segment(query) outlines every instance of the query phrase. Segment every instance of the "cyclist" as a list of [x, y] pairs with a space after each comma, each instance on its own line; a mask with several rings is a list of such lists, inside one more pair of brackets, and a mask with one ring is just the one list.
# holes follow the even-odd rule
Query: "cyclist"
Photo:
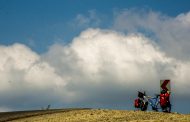
[[160, 98], [160, 105], [162, 109], [163, 112], [169, 112], [170, 113], [171, 112], [171, 108], [170, 97], [170, 91], [164, 89], [164, 90], [161, 91]]

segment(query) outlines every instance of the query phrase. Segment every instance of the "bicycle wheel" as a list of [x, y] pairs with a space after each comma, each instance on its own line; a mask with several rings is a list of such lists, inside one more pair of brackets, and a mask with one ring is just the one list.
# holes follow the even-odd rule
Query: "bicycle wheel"
[[152, 110], [158, 112], [158, 108], [157, 107], [153, 107], [152, 105]]
[[148, 107], [148, 102], [145, 102], [144, 104], [144, 101], [142, 107], [141, 105], [141, 110], [144, 111], [146, 111]]

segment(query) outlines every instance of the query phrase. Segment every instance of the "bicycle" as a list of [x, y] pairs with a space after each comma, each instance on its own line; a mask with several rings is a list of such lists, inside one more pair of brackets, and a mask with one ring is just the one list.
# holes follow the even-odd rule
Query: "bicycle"
[[171, 110], [171, 106], [170, 102], [165, 105], [166, 106], [161, 106], [160, 103], [160, 97], [159, 99], [160, 95], [156, 94], [155, 97], [148, 96], [144, 93], [142, 97], [140, 98], [142, 102], [141, 101], [140, 108], [142, 111], [146, 111], [148, 107], [149, 104], [151, 106], [153, 111], [157, 111], [156, 112], [160, 109], [163, 111], [161, 112], [169, 112], [170, 114]]
[[153, 111], [159, 111], [157, 110], [162, 108], [159, 106], [160, 101], [159, 103], [159, 95], [155, 95], [155, 97], [148, 96], [144, 96], [144, 98], [149, 102], [147, 103], [151, 105], [149, 106], [151, 106]]

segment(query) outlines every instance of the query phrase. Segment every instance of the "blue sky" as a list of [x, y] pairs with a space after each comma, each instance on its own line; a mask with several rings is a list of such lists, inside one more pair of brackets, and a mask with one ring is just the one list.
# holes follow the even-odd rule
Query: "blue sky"
[[189, 104], [190, 96], [189, 94], [190, 80], [189, 74], [190, 70], [190, 59], [189, 55], [190, 51], [190, 0], [128, 0], [63, 0], [0, 0], [0, 85], [0, 111], [6, 111], [36, 109], [43, 107], [50, 104], [54, 107], [86, 107], [124, 109], [133, 109], [133, 101], [138, 90], [146, 90], [148, 95], [154, 95], [154, 93], [159, 93], [160, 79], [171, 79], [173, 110], [184, 113], [189, 113], [190, 108]]
[[108, 0], [97, 1], [85, 0], [81, 1], [75, 0], [32, 0], [33, 1], [25, 0], [16, 0], [18, 1], [10, 0], [0, 0], [0, 43], [3, 44], [8, 45], [12, 44], [16, 42], [22, 43], [27, 45], [39, 53], [46, 51], [48, 47], [59, 40], [59, 43], [66, 43], [71, 41], [73, 37], [79, 34], [81, 30], [86, 28], [73, 29], [69, 26], [69, 22], [73, 21], [78, 14], [88, 15], [88, 11], [94, 10], [99, 14], [105, 17], [102, 23], [95, 27], [104, 28], [109, 28], [109, 27], [113, 20], [113, 11], [118, 10], [135, 8], [142, 9], [148, 9], [159, 12], [163, 13], [169, 16], [175, 16], [181, 13], [185, 13], [189, 11], [190, 4], [189, 0], [182, 0], [184, 1], [176, 0], [174, 1], [170, 0], [164, 1], [140, 0]]

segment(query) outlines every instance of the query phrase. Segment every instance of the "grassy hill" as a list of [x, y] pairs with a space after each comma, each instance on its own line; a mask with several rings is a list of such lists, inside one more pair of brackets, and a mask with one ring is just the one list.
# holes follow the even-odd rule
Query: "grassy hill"
[[155, 112], [148, 112], [136, 111], [116, 110], [115, 110], [95, 109], [55, 109], [57, 110], [39, 111], [17, 112], [7, 113], [3, 115], [2, 117], [3, 113], [0, 114], [0, 121], [9, 121], [7, 120], [14, 122], [61, 122], [99, 122], [129, 122], [127, 121], [134, 122], [190, 122], [190, 115], [186, 114], [169, 113]]

